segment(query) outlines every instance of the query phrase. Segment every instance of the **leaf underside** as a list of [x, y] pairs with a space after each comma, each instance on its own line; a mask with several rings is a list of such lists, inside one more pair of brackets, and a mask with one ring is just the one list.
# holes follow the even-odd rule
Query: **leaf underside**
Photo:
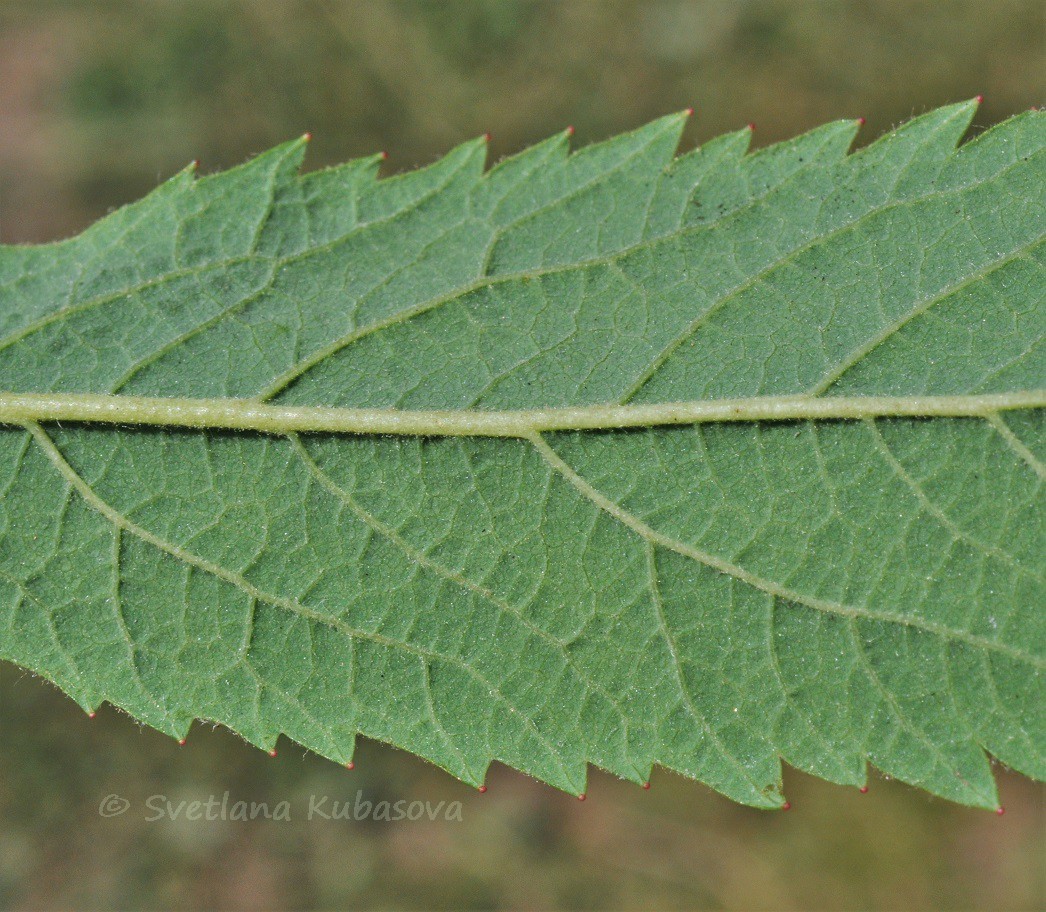
[[[106, 700], [161, 731], [183, 738], [195, 718], [217, 721], [267, 750], [281, 733], [334, 761], [349, 762], [357, 733], [411, 750], [475, 785], [495, 759], [572, 793], [584, 792], [588, 763], [641, 783], [656, 765], [680, 771], [747, 805], [781, 806], [781, 761], [837, 783], [863, 785], [869, 765], [959, 803], [997, 805], [988, 754], [1033, 777], [1046, 777], [1043, 467], [1046, 439], [1042, 409], [1012, 409], [968, 417], [761, 421], [524, 434], [515, 439], [262, 432], [24, 421], [0, 427], [0, 655], [53, 681], [88, 710]], [[479, 412], [772, 397], [976, 397], [1044, 390], [1046, 113], [1021, 114], [957, 148], [977, 106], [969, 102], [931, 111], [850, 155], [857, 124], [842, 121], [749, 155], [745, 130], [674, 158], [685, 116], [676, 115], [570, 155], [564, 133], [484, 171], [485, 143], [467, 142], [430, 167], [379, 182], [377, 157], [299, 176], [305, 141], [284, 144], [229, 172], [198, 180], [190, 169], [66, 243], [0, 249], [0, 411], [7, 393], [248, 400], [280, 405]]]

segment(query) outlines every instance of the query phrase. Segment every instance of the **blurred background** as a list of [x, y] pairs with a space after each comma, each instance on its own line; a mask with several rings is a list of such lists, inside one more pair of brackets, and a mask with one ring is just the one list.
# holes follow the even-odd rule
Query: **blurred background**
[[[387, 149], [387, 174], [427, 163], [460, 141], [490, 131], [494, 159], [572, 124], [582, 145], [692, 104], [688, 145], [755, 121], [757, 146], [785, 138], [833, 118], [865, 116], [861, 142], [932, 106], [985, 94], [976, 129], [1046, 100], [1046, 7], [1037, 0], [894, 0], [774, 2], [763, 0], [464, 0], [325, 2], [56, 2], [0, 1], [0, 241], [46, 242], [73, 234], [111, 209], [138, 197], [196, 157], [204, 173], [233, 165], [282, 140], [312, 131], [309, 168]], [[482, 796], [421, 761], [381, 745], [361, 741], [355, 771], [343, 770], [284, 741], [273, 760], [227, 732], [198, 724], [183, 748], [107, 707], [92, 721], [51, 686], [8, 664], [0, 667], [0, 907], [14, 909], [1041, 909], [1046, 907], [1046, 813], [1040, 786], [999, 769], [1004, 816], [954, 807], [880, 776], [865, 795], [785, 771], [790, 813], [764, 813], [736, 806], [698, 784], [656, 771], [649, 793], [594, 770], [585, 804], [496, 766]], [[353, 802], [359, 791], [364, 801], [462, 801], [461, 821], [308, 821], [309, 795]], [[147, 797], [164, 794], [175, 804], [227, 793], [231, 801], [290, 802], [291, 821], [145, 820]], [[112, 793], [132, 802], [127, 814], [102, 818], [98, 807]]]

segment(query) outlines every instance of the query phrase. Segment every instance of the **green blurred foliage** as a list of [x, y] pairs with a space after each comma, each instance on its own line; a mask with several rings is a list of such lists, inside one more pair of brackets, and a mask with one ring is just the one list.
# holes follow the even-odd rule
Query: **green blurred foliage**
[[[390, 172], [429, 162], [458, 142], [490, 130], [497, 158], [573, 123], [583, 144], [693, 104], [698, 112], [687, 132], [691, 144], [755, 120], [759, 144], [780, 139], [834, 118], [865, 115], [864, 142], [916, 112], [984, 92], [980, 128], [1044, 100], [1046, 18], [1038, 0], [863, 0], [707, 0], [428, 0], [177, 2], [7, 2], [0, 5], [0, 240], [45, 241], [72, 234], [114, 206], [137, 197], [196, 157], [212, 171], [307, 130], [313, 132], [310, 167], [387, 148]], [[487, 795], [479, 795], [434, 768], [382, 745], [363, 743], [351, 773], [284, 743], [276, 761], [201, 723], [183, 748], [106, 707], [93, 722], [47, 685], [7, 665], [0, 675], [0, 908], [25, 909], [519, 908], [1040, 909], [1046, 905], [1043, 789], [1000, 770], [1005, 817], [954, 807], [880, 778], [865, 796], [793, 773], [785, 775], [792, 812], [772, 815], [734, 806], [699, 785], [659, 772], [649, 793], [595, 772], [584, 805], [503, 768], [492, 769]], [[307, 821], [309, 794], [352, 800], [359, 789], [368, 800], [462, 800], [464, 822]], [[233, 800], [292, 801], [293, 821], [143, 821], [143, 802], [149, 794], [201, 800], [228, 790]], [[103, 819], [97, 807], [112, 792], [133, 801], [127, 815]]]
[[2, 237], [8, 241], [42, 241], [77, 231], [111, 206], [135, 198], [196, 157], [207, 171], [227, 167], [284, 139], [309, 131], [316, 135], [309, 161], [315, 166], [386, 148], [392, 171], [428, 162], [465, 138], [491, 131], [493, 156], [502, 156], [573, 123], [580, 143], [595, 141], [670, 111], [692, 106], [698, 109], [687, 140], [694, 143], [755, 120], [759, 144], [783, 138], [835, 118], [865, 115], [864, 142], [920, 110], [983, 93], [987, 98], [978, 120], [984, 126], [1043, 100], [1046, 22], [1038, 0], [878, 0], [762, 0], [419, 0], [179, 2], [51, 2], [10, 0], [0, 7], [0, 184], [3, 188]]

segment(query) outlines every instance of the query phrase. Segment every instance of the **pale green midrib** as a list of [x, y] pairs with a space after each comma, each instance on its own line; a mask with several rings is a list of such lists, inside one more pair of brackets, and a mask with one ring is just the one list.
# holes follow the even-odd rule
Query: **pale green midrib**
[[966, 644], [977, 649], [996, 652], [1039, 669], [1046, 669], [1046, 659], [1022, 652], [1014, 647], [973, 634], [952, 629], [922, 618], [871, 608], [831, 601], [807, 595], [764, 578], [724, 559], [660, 532], [605, 495], [583, 477], [571, 466], [537, 433], [526, 438], [544, 461], [589, 502], [636, 533], [642, 539], [706, 566], [766, 594], [773, 598], [853, 621], [862, 620], [902, 625], [909, 628]]
[[97, 494], [88, 482], [79, 475], [44, 429], [37, 424], [27, 423], [25, 428], [66, 483], [93, 509], [115, 527], [131, 533], [140, 540], [186, 564], [229, 584], [251, 598], [284, 610], [309, 622], [322, 625], [356, 640], [365, 640], [387, 648], [404, 651], [429, 662], [443, 662], [458, 667], [486, 688], [518, 716], [555, 759], [565, 782], [573, 780], [565, 765], [566, 758], [541, 733], [527, 714], [523, 712], [491, 681], [459, 657], [437, 652], [379, 634], [353, 627], [341, 620], [310, 608], [293, 599], [268, 593], [232, 571], [196, 555], [134, 523]]
[[948, 395], [813, 397], [804, 394], [627, 405], [586, 405], [517, 410], [414, 410], [281, 405], [234, 398], [172, 398], [78, 393], [0, 393], [0, 424], [21, 426], [33, 422], [74, 422], [248, 431], [271, 434], [317, 433], [524, 438], [539, 432], [607, 430], [725, 422], [837, 420], [901, 417], [930, 418], [987, 418], [1003, 411], [1046, 407], [1046, 389], [987, 394]]

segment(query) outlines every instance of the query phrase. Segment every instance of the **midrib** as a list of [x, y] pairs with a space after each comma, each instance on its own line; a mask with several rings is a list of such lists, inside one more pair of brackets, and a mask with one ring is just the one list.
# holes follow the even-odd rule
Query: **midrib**
[[1046, 389], [1001, 393], [958, 395], [872, 396], [828, 396], [790, 395], [623, 405], [603, 404], [515, 410], [417, 410], [278, 405], [237, 398], [172, 398], [76, 393], [0, 393], [0, 424], [21, 425], [34, 422], [72, 422], [246, 431], [272, 434], [301, 433], [374, 434], [380, 435], [527, 438], [536, 433], [559, 431], [589, 431], [727, 422], [842, 420], [899, 417], [988, 419], [1004, 411], [1046, 407]]

